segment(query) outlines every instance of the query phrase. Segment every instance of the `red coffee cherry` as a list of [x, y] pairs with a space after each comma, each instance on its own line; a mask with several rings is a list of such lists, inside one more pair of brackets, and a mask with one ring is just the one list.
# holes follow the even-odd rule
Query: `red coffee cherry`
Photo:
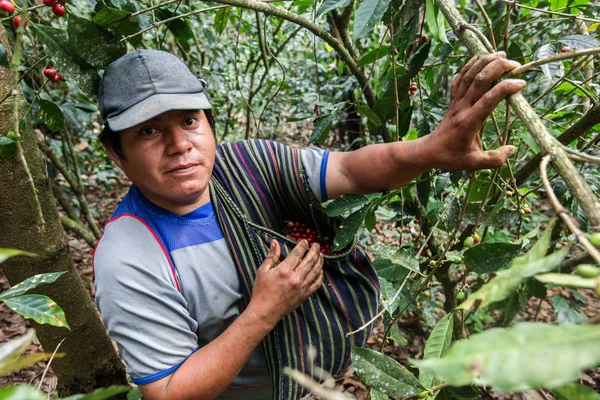
[[[16, 29], [20, 26], [22, 18], [20, 18], [22, 17], [18, 15], [13, 18], [12, 23], [13, 27]], [[28, 22], [25, 18], [23, 21], [23, 26], [26, 27], [27, 27]]]
[[55, 15], [60, 17], [64, 15], [66, 11], [66, 10], [62, 5], [57, 3], [58, 4], [54, 4], [52, 8], [52, 11]]
[[1, 10], [6, 12], [6, 13], [10, 14], [14, 13], [15, 9], [15, 6], [11, 1], [7, 0], [0, 0], [0, 8]]
[[43, 73], [47, 78], [52, 79], [57, 73], [57, 71], [51, 68], [48, 68], [44, 69]]
[[52, 7], [58, 3], [58, 0], [43, 0], [43, 3], [45, 6]]
[[57, 73], [52, 77], [50, 79], [51, 81], [57, 83], [55, 82], [59, 82], [62, 78], [61, 74], [59, 72], [55, 72]]
[[561, 48], [561, 52], [564, 52], [562, 53], [570, 51], [570, 48], [568, 46], [564, 46]]
[[430, 38], [426, 35], [422, 35], [421, 38], [421, 39], [423, 42], [427, 42], [429, 39]]

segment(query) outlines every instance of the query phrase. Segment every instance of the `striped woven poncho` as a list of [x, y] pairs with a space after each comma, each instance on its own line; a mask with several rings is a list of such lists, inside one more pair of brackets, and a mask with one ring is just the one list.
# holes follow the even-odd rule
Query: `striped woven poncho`
[[[282, 234], [286, 220], [301, 221], [315, 228], [321, 236], [333, 236], [336, 222], [325, 215], [305, 182], [301, 160], [297, 150], [269, 141], [253, 140], [218, 146], [211, 184], [211, 196], [221, 226], [234, 258], [242, 283], [246, 305], [250, 300], [256, 271], [265, 259], [272, 239], [279, 240], [283, 259], [297, 243]], [[346, 249], [332, 256], [325, 256], [324, 281], [320, 288], [295, 311], [280, 321], [261, 344], [273, 385], [273, 399], [297, 399], [306, 394], [304, 389], [281, 371], [287, 366], [313, 377], [315, 365], [335, 376], [349, 362], [351, 345], [364, 346], [370, 334], [370, 328], [347, 337], [347, 333], [363, 325], [375, 315], [378, 306], [379, 288], [376, 274], [363, 250], [356, 242]], [[307, 353], [315, 354], [314, 358], [307, 357]]]

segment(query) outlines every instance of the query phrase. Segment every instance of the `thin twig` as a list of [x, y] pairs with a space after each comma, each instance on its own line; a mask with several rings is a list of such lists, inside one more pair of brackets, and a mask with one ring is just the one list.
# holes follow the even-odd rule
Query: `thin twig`
[[600, 165], [600, 157], [595, 156], [584, 153], [563, 145], [563, 149], [568, 153], [571, 158], [577, 161], [591, 163]]
[[594, 48], [586, 49], [566, 52], [553, 55], [546, 58], [534, 61], [521, 66], [510, 71], [507, 75], [514, 76], [538, 66], [561, 60], [569, 59], [581, 56], [592, 55], [600, 53], [600, 47], [596, 47]]
[[549, 198], [554, 208], [557, 213], [565, 223], [569, 229], [575, 236], [582, 245], [592, 256], [596, 261], [596, 262], [600, 264], [600, 252], [589, 241], [586, 236], [577, 226], [577, 221], [570, 214], [566, 208], [560, 203], [553, 190], [550, 184], [547, 173], [547, 166], [552, 156], [547, 155], [542, 158], [540, 169], [541, 178]]
[[54, 351], [45, 368], [39, 383], [37, 390], [40, 391], [42, 384], [48, 370], [49, 370], [51, 363], [55, 356], [62, 343], [66, 340], [66, 337], [59, 342]]
[[546, 10], [528, 6], [523, 5], [515, 1], [505, 0], [500, 0], [507, 4], [511, 4], [511, 5], [535, 11], [548, 14], [557, 15], [573, 20], [582, 20], [590, 22], [600, 22], [600, 19], [589, 18], [578, 15], [568, 14], [554, 11]]
[[476, 4], [480, 10], [486, 23], [487, 29], [488, 27], [491, 42], [493, 49], [496, 49], [497, 47], [494, 35], [492, 24], [490, 19], [485, 9], [479, 0], [474, 0]]

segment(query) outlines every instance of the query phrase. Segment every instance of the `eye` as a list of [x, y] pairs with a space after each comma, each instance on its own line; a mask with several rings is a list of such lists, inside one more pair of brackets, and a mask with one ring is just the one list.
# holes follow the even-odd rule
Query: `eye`
[[139, 134], [143, 136], [150, 136], [158, 132], [158, 129], [157, 129], [153, 127], [145, 127], [139, 130]]
[[186, 119], [185, 118], [184, 124], [188, 126], [191, 126], [197, 123], [198, 122], [197, 118], [193, 117], [191, 117]]

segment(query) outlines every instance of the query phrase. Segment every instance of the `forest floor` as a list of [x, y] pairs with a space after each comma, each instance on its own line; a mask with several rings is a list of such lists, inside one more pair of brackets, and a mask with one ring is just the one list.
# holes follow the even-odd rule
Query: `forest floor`
[[[409, 344], [402, 346], [395, 342], [387, 341], [383, 347], [384, 353], [394, 358], [404, 365], [408, 365], [408, 358], [421, 358], [429, 329], [423, 325], [423, 318], [418, 309], [400, 320], [401, 331]], [[16, 384], [24, 384], [38, 387], [46, 393], [50, 393], [49, 398], [55, 399], [56, 378], [50, 367], [46, 372], [47, 362], [41, 362], [35, 365], [4, 377], [0, 377], [0, 387]], [[93, 281], [92, 260], [92, 249], [83, 241], [70, 234], [69, 241], [74, 262], [91, 298], [95, 296]], [[23, 334], [29, 327], [27, 321], [4, 305], [0, 303], [0, 344]], [[88, 200], [98, 206], [99, 220], [103, 224], [109, 219], [112, 212], [125, 192], [123, 188], [114, 188], [109, 192], [92, 189], [88, 194]], [[329, 384], [360, 400], [368, 399], [369, 388], [356, 376], [351, 366]], [[532, 298], [529, 303], [527, 309], [518, 315], [517, 320], [532, 321], [537, 317], [537, 321], [554, 322], [555, 314], [551, 302], [537, 299]], [[493, 399], [514, 399], [547, 400], [555, 398], [549, 391], [532, 391], [527, 393], [508, 395], [492, 392], [480, 398]], [[581, 306], [581, 310], [587, 317], [591, 318], [600, 314], [600, 299], [591, 291], [580, 291], [585, 299]], [[600, 367], [581, 373], [580, 383], [593, 388], [600, 393]], [[368, 346], [379, 351], [383, 340], [383, 325], [380, 320], [369, 340]], [[389, 240], [389, 227], [378, 225], [373, 233], [384, 242]], [[571, 292], [558, 288], [551, 291], [553, 295], [559, 294], [567, 299], [573, 296]], [[0, 268], [0, 293], [10, 287]], [[35, 340], [26, 352], [42, 352], [40, 344]], [[55, 349], [46, 349], [50, 352]]]

